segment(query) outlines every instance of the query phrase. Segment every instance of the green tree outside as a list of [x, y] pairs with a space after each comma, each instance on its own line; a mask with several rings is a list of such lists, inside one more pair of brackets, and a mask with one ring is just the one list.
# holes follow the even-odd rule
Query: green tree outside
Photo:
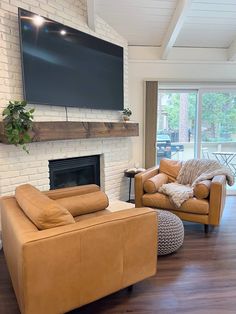
[[[203, 94], [202, 103], [202, 140], [207, 142], [232, 141], [236, 136], [236, 95], [232, 93], [211, 92]], [[166, 101], [163, 109], [167, 113], [168, 121], [168, 127], [169, 131], [178, 131], [179, 127], [180, 111], [180, 93], [166, 93]], [[188, 117], [189, 125], [185, 126], [193, 132], [194, 131], [196, 116], [196, 101], [197, 93], [188, 93]]]

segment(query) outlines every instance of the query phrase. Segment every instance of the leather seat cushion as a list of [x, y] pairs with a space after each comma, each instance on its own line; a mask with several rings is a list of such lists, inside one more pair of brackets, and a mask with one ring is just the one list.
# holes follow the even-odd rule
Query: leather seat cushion
[[170, 201], [169, 197], [163, 194], [159, 193], [154, 193], [156, 194], [144, 194], [142, 197], [143, 206], [155, 208], [170, 209], [174, 210], [188, 213], [201, 214], [208, 214], [209, 212], [209, 204], [207, 200], [202, 200], [194, 198], [190, 198], [190, 199], [184, 202], [180, 208], [175, 207]]

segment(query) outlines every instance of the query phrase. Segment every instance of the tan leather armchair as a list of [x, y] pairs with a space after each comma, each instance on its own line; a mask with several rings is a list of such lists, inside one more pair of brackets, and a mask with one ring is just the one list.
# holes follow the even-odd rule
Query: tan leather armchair
[[[127, 287], [156, 273], [157, 253], [157, 221], [155, 211], [147, 208], [131, 209], [113, 212], [105, 210], [91, 214], [80, 216], [76, 223], [39, 231], [35, 225], [28, 219], [19, 206], [14, 196], [1, 198], [2, 228], [2, 233], [4, 253], [21, 313], [28, 314], [55, 314], [64, 313], [105, 296], [118, 290]], [[46, 192], [53, 200], [75, 195], [79, 192], [80, 187]]]
[[152, 208], [156, 208], [168, 210], [180, 217], [183, 220], [194, 222], [201, 223], [205, 225], [205, 232], [208, 232], [208, 225], [216, 226], [220, 224], [221, 217], [224, 209], [226, 192], [226, 180], [225, 176], [216, 176], [212, 179], [209, 196], [207, 199], [198, 199], [194, 197], [184, 202], [180, 208], [176, 208], [170, 200], [168, 196], [157, 192], [152, 194], [149, 194], [144, 191], [144, 185], [145, 181], [153, 177], [159, 173], [159, 167], [157, 166], [140, 173], [135, 176], [135, 204], [136, 208], [146, 206]]

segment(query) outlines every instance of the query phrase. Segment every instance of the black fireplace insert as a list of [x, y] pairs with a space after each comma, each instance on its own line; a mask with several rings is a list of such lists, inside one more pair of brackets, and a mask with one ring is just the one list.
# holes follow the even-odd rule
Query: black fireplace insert
[[76, 186], [88, 184], [96, 184], [100, 186], [100, 155], [89, 156], [72, 158], [53, 160], [49, 160], [49, 169], [50, 189], [55, 189]]

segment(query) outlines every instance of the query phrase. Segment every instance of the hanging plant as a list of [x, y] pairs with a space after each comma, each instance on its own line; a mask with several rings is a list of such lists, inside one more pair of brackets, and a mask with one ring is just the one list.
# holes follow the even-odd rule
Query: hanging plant
[[4, 110], [2, 114], [4, 118], [3, 118], [5, 134], [9, 143], [16, 146], [20, 145], [25, 152], [29, 153], [26, 144], [31, 141], [31, 137], [29, 132], [32, 130], [33, 120], [33, 115], [34, 109], [26, 110], [27, 101], [9, 101], [8, 106]]

